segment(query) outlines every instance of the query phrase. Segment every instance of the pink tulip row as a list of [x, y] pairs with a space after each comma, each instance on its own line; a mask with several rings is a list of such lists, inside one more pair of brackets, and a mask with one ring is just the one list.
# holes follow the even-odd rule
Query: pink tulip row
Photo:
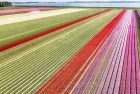
[[22, 8], [20, 9], [10, 9], [4, 10], [0, 10], [0, 15], [9, 14], [17, 13], [21, 13], [24, 12], [22, 13], [26, 12], [39, 11], [51, 10], [55, 8]]

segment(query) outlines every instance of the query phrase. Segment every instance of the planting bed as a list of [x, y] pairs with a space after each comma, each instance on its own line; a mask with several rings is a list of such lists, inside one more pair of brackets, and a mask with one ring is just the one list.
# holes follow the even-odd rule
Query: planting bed
[[12, 14], [19, 13], [23, 13], [37, 11], [43, 11], [52, 10], [56, 8], [22, 8], [20, 9], [8, 9], [0, 10], [0, 15]]
[[87, 19], [95, 16], [105, 12], [109, 11], [111, 10], [103, 10], [105, 11], [98, 12], [84, 17], [73, 21], [71, 22], [69, 22], [65, 24], [52, 28], [46, 31], [41, 32], [28, 37], [26, 37], [20, 40], [18, 40], [14, 42], [4, 45], [3, 44], [0, 48], [0, 51], [5, 51], [3, 50], [9, 49], [20, 44], [27, 42], [34, 39], [45, 35], [59, 30], [64, 28], [75, 24], [85, 20]]
[[[140, 75], [139, 56], [140, 50], [139, 39], [140, 25], [139, 21], [140, 17], [138, 11], [118, 9], [109, 9], [75, 8], [69, 8], [65, 9], [59, 9], [64, 11], [52, 10], [53, 11], [59, 11], [51, 16], [43, 18], [39, 18], [12, 23], [0, 25], [0, 28], [4, 28], [0, 32], [0, 51], [0, 94], [66, 94], [140, 94]], [[13, 17], [19, 14], [8, 15]], [[65, 12], [65, 10], [68, 10], [72, 12]]]

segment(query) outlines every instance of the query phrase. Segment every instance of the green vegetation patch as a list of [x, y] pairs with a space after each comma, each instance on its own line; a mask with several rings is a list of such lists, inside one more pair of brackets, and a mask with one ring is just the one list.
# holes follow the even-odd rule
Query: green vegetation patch
[[0, 7], [12, 6], [12, 3], [10, 2], [1, 2], [0, 0]]

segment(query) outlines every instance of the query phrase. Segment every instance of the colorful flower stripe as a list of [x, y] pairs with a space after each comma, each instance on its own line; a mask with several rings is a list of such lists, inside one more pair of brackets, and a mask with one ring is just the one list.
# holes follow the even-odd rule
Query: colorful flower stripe
[[36, 11], [40, 11], [51, 10], [55, 8], [23, 8], [21, 9], [12, 9], [0, 10], [0, 15], [10, 14], [19, 13], [31, 12]]

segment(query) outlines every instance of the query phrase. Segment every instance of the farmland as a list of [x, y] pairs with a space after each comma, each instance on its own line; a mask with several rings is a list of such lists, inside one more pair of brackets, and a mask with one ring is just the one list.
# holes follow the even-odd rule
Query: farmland
[[140, 68], [139, 64], [140, 52], [140, 10], [121, 9], [97, 8], [49, 8], [51, 7], [43, 8], [34, 8], [36, 7], [29, 8], [24, 8], [2, 9], [0, 11], [0, 29], [1, 27], [0, 34], [0, 94], [65, 94], [110, 94], [140, 94]]

